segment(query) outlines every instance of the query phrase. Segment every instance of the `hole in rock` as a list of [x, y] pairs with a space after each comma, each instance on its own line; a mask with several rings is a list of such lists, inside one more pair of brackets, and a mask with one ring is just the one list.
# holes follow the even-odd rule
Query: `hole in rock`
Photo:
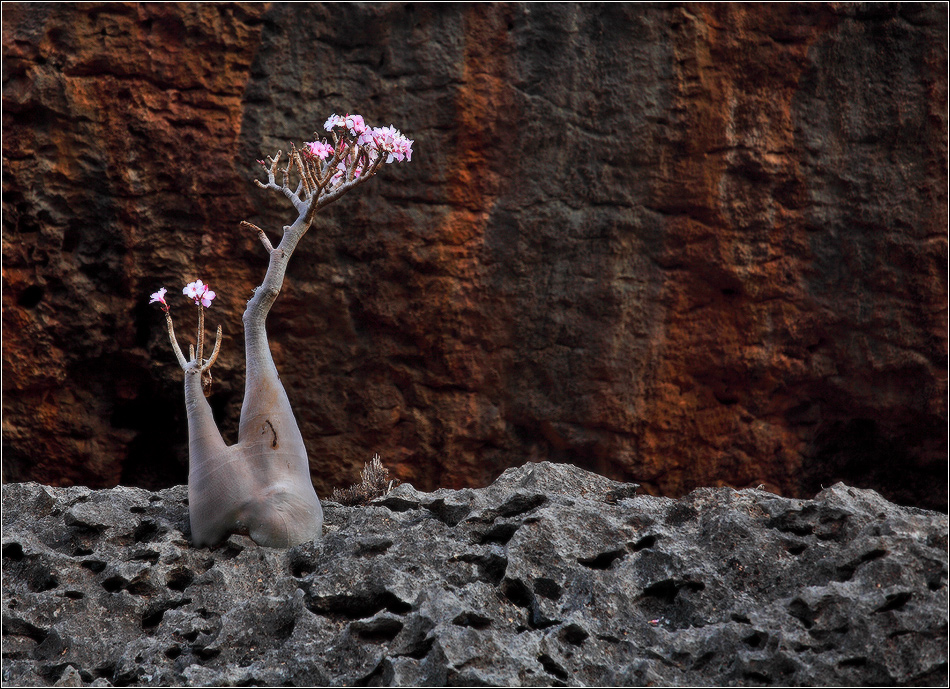
[[584, 643], [589, 637], [588, 632], [582, 627], [574, 622], [565, 626], [560, 633], [562, 640], [572, 645], [578, 646]]
[[838, 581], [849, 581], [853, 576], [858, 568], [864, 564], [883, 557], [887, 555], [887, 551], [882, 549], [875, 549], [868, 552], [851, 562], [838, 567], [836, 574]]
[[64, 521], [78, 539], [93, 539], [98, 537], [105, 531], [106, 527], [102, 525], [95, 525], [80, 520], [74, 517], [71, 513], [67, 513], [64, 518]]
[[671, 526], [681, 525], [699, 518], [699, 512], [694, 508], [686, 504], [678, 503], [671, 508], [670, 512], [666, 515], [665, 523]]
[[21, 561], [24, 557], [24, 552], [21, 544], [17, 542], [10, 542], [2, 545], [2, 558], [11, 560], [12, 561]]
[[582, 558], [578, 559], [579, 563], [589, 568], [599, 570], [607, 570], [617, 560], [621, 558], [625, 555], [625, 551], [621, 549], [601, 553], [591, 558]]
[[481, 554], [475, 554], [468, 553], [458, 556], [459, 561], [472, 563], [475, 564], [478, 570], [478, 575], [481, 580], [496, 587], [502, 580], [507, 570], [508, 560], [504, 557], [493, 553]]
[[115, 593], [123, 589], [128, 583], [126, 579], [120, 576], [113, 576], [101, 581], [101, 587], [110, 593]]
[[643, 595], [656, 598], [668, 604], [672, 604], [680, 590], [685, 589], [689, 591], [700, 591], [704, 589], [706, 585], [701, 582], [684, 581], [669, 579], [654, 583], [643, 590]]
[[182, 653], [182, 649], [178, 645], [168, 648], [164, 653], [164, 655], [171, 660], [174, 660], [179, 657]]
[[785, 546], [787, 551], [791, 555], [797, 556], [804, 552], [808, 547], [808, 545], [804, 543], [790, 543]]
[[63, 592], [63, 596], [73, 600], [80, 600], [84, 598], [85, 594], [78, 591], [68, 590]]
[[880, 613], [902, 609], [912, 597], [912, 593], [907, 591], [894, 594], [891, 594], [886, 597], [886, 603], [874, 611], [876, 613]]
[[57, 577], [51, 572], [38, 566], [27, 574], [27, 583], [30, 590], [35, 593], [40, 593], [55, 589], [59, 584]]
[[17, 298], [18, 305], [26, 309], [32, 309], [39, 305], [45, 295], [45, 290], [42, 286], [32, 285], [23, 290]]
[[375, 541], [367, 541], [358, 543], [353, 554], [360, 556], [370, 557], [383, 554], [393, 545], [393, 541], [386, 539], [380, 539]]
[[709, 664], [717, 655], [715, 652], [709, 651], [700, 656], [692, 665], [691, 670], [696, 671], [701, 670]]
[[309, 559], [301, 557], [293, 559], [290, 564], [291, 575], [295, 578], [304, 578], [313, 573], [314, 569], [314, 565]]
[[767, 636], [759, 631], [756, 631], [742, 639], [743, 643], [753, 648], [759, 648], [764, 642]]
[[133, 560], [146, 561], [153, 565], [157, 563], [160, 557], [159, 553], [153, 550], [140, 550], [133, 554], [130, 559]]
[[531, 592], [525, 584], [521, 580], [515, 579], [505, 579], [501, 584], [501, 591], [507, 597], [510, 602], [519, 607], [529, 609], [533, 607], [535, 601]]
[[867, 658], [863, 657], [855, 657], [842, 660], [836, 665], [840, 668], [851, 667], [862, 667], [867, 665]]
[[500, 585], [501, 593], [506, 596], [511, 603], [526, 610], [528, 617], [528, 623], [532, 629], [542, 629], [559, 624], [560, 620], [552, 620], [542, 615], [533, 592], [521, 580], [505, 578]]
[[412, 606], [400, 599], [389, 591], [369, 592], [364, 594], [350, 595], [343, 594], [316, 599], [308, 603], [308, 609], [319, 615], [339, 615], [346, 618], [356, 620], [371, 617], [385, 609], [395, 614], [406, 614], [412, 610]]
[[557, 601], [560, 597], [562, 593], [562, 587], [556, 582], [549, 578], [540, 577], [534, 580], [534, 589], [535, 593], [551, 600]]
[[5, 638], [9, 635], [17, 635], [24, 636], [31, 639], [39, 644], [43, 643], [49, 635], [49, 631], [35, 626], [24, 620], [13, 619], [7, 620], [5, 619], [3, 625], [3, 635]]
[[473, 612], [464, 612], [453, 618], [452, 623], [458, 626], [469, 627], [476, 629], [485, 629], [491, 625], [491, 619]]
[[138, 596], [151, 596], [154, 592], [154, 587], [146, 580], [138, 578], [126, 586], [126, 589], [130, 594]]
[[201, 647], [203, 648], [194, 648], [193, 651], [194, 655], [200, 659], [206, 661], [216, 658], [221, 652], [221, 650], [217, 648]]
[[479, 541], [480, 544], [488, 544], [492, 543], [500, 545], [506, 545], [511, 539], [520, 526], [512, 523], [503, 523], [494, 525], [483, 534]]
[[[115, 674], [115, 665], [111, 664], [105, 664], [94, 669], [93, 674], [94, 679], [104, 678], [106, 679], [113, 678]], [[122, 686], [119, 684], [114, 682], [114, 686]]]
[[744, 672], [742, 677], [746, 680], [750, 682], [754, 682], [762, 684], [772, 684], [771, 680], [769, 676], [763, 673], [754, 671], [752, 672]]
[[649, 535], [640, 539], [635, 543], [629, 546], [632, 552], [638, 552], [642, 550], [651, 548], [656, 544], [658, 537], [654, 535]]
[[168, 575], [166, 581], [167, 588], [180, 592], [185, 590], [192, 582], [195, 574], [186, 568], [182, 567], [171, 571]]
[[501, 517], [508, 518], [527, 513], [544, 505], [548, 502], [548, 498], [544, 495], [539, 494], [527, 496], [522, 494], [516, 494], [497, 509], [497, 517]]
[[141, 524], [137, 526], [133, 533], [133, 538], [136, 543], [155, 541], [161, 534], [161, 530], [157, 524], [151, 520], [143, 520]]
[[435, 636], [426, 636], [417, 644], [413, 648], [403, 655], [415, 659], [420, 660], [426, 657], [434, 646]]
[[232, 543], [226, 543], [218, 552], [222, 560], [229, 560], [233, 559], [242, 553], [244, 549], [242, 546]]
[[91, 549], [83, 547], [76, 547], [73, 552], [73, 557], [79, 557], [91, 555], [94, 551]]
[[351, 624], [351, 628], [359, 638], [372, 643], [379, 643], [392, 641], [399, 633], [403, 628], [403, 623], [398, 620], [390, 618], [380, 618], [363, 622], [355, 622]]
[[455, 527], [463, 519], [469, 515], [471, 509], [468, 505], [447, 505], [443, 499], [437, 499], [425, 507], [440, 521], [451, 527]]
[[802, 599], [797, 598], [790, 602], [787, 608], [789, 615], [798, 619], [802, 622], [806, 629], [810, 629], [813, 625], [817, 615]]
[[106, 567], [106, 563], [99, 560], [91, 559], [89, 560], [85, 560], [80, 563], [81, 566], [97, 574], [102, 572]]
[[569, 677], [568, 673], [549, 656], [546, 654], [541, 654], [538, 659], [545, 671], [552, 676], [556, 677], [562, 681], [566, 681]]

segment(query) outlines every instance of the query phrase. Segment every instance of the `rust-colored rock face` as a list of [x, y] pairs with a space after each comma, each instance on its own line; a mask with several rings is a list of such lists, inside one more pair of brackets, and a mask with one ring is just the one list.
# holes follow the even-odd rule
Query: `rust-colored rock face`
[[[945, 5], [218, 5], [11, 5], [3, 6], [3, 382], [4, 480], [160, 487], [186, 480], [187, 452], [181, 377], [149, 292], [203, 278], [219, 294], [208, 320], [226, 329], [211, 399], [227, 439], [234, 440], [244, 382], [241, 313], [267, 262], [256, 238], [237, 227], [246, 218], [277, 236], [290, 215], [282, 202], [251, 185], [258, 158], [311, 137], [331, 112], [360, 112], [373, 124], [394, 124], [415, 140], [413, 158], [325, 210], [300, 246], [268, 323], [272, 348], [308, 446], [317, 493], [350, 483], [375, 451], [395, 475], [423, 489], [485, 485], [506, 467], [532, 460], [566, 461], [673, 496], [699, 485], [765, 485], [788, 495], [807, 495], [837, 480], [877, 489], [893, 500], [945, 509], [947, 456], [947, 10]], [[176, 297], [170, 301], [181, 338], [193, 327], [194, 308]]]

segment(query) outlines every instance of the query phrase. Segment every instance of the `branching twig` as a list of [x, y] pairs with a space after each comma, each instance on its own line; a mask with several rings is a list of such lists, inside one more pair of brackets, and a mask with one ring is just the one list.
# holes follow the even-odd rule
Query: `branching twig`
[[197, 351], [196, 360], [199, 367], [201, 367], [203, 354], [204, 334], [204, 308], [199, 304], [198, 309], [199, 313], [198, 318], [197, 343]]
[[187, 363], [177, 341], [174, 331], [172, 320], [169, 312], [166, 307], [165, 314], [169, 338], [175, 354], [180, 366], [184, 371], [187, 367]]
[[256, 232], [260, 240], [263, 244], [268, 253], [272, 253], [275, 249], [263, 229], [247, 221], [243, 221], [239, 224], [243, 227], [246, 227]]
[[202, 366], [199, 360], [200, 369], [202, 373], [208, 371], [215, 362], [219, 354], [223, 328], [218, 324], [216, 333], [215, 342], [210, 358]]

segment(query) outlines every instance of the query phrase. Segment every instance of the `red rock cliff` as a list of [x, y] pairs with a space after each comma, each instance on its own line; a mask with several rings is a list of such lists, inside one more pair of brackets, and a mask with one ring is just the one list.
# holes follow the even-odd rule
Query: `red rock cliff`
[[[947, 439], [947, 9], [945, 5], [435, 5], [5, 4], [3, 19], [3, 382], [4, 480], [156, 487], [185, 481], [187, 456], [180, 375], [149, 294], [163, 284], [172, 292], [199, 276], [219, 293], [208, 325], [223, 324], [226, 336], [211, 400], [227, 436], [234, 438], [244, 380], [240, 314], [266, 263], [256, 239], [237, 227], [246, 218], [277, 234], [288, 216], [282, 204], [252, 185], [257, 159], [312, 136], [330, 112], [360, 112], [373, 124], [395, 124], [416, 141], [412, 164], [390, 167], [375, 181], [326, 210], [298, 250], [268, 325], [274, 353], [309, 447], [318, 493], [349, 482], [375, 451], [396, 475], [424, 489], [486, 484], [508, 466], [539, 459], [566, 461], [670, 495], [701, 485], [768, 485], [788, 495], [809, 494], [839, 478], [924, 507], [946, 506]], [[183, 298], [173, 312], [183, 335], [193, 315]]]

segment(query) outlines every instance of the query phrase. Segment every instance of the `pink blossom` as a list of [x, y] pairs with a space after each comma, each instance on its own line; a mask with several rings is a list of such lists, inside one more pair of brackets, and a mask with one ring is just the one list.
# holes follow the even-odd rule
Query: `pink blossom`
[[206, 288], [206, 291], [201, 295], [200, 300], [200, 304], [206, 308], [210, 307], [212, 300], [216, 297], [216, 293]]
[[387, 127], [374, 128], [373, 132], [375, 141], [380, 150], [388, 154], [386, 162], [391, 163], [395, 160], [404, 161], [402, 160], [411, 161], [413, 139], [411, 141], [391, 125]]
[[349, 114], [344, 118], [345, 126], [349, 129], [351, 136], [357, 136], [361, 134], [366, 130], [366, 126], [363, 117], [357, 114], [349, 115]]
[[210, 290], [208, 285], [203, 284], [201, 280], [197, 280], [188, 284], [183, 290], [183, 294], [195, 300], [196, 305], [204, 306], [205, 308], [210, 307], [212, 300], [216, 297], [216, 293]]
[[333, 154], [333, 146], [325, 142], [305, 142], [305, 152], [312, 157], [314, 157], [322, 160]]
[[326, 131], [332, 131], [336, 127], [345, 126], [345, 117], [333, 114], [326, 121], [324, 127]]
[[188, 297], [196, 300], [196, 302], [207, 287], [203, 284], [200, 279], [186, 285], [183, 289], [183, 294]]
[[167, 303], [165, 301], [164, 296], [167, 292], [166, 288], [162, 287], [156, 292], [150, 295], [150, 299], [149, 304], [158, 302], [162, 304], [162, 308], [167, 311], [168, 309]]
[[375, 143], [374, 130], [369, 128], [364, 128], [363, 132], [359, 136], [357, 139], [357, 145], [369, 146], [371, 150], [375, 149]]

